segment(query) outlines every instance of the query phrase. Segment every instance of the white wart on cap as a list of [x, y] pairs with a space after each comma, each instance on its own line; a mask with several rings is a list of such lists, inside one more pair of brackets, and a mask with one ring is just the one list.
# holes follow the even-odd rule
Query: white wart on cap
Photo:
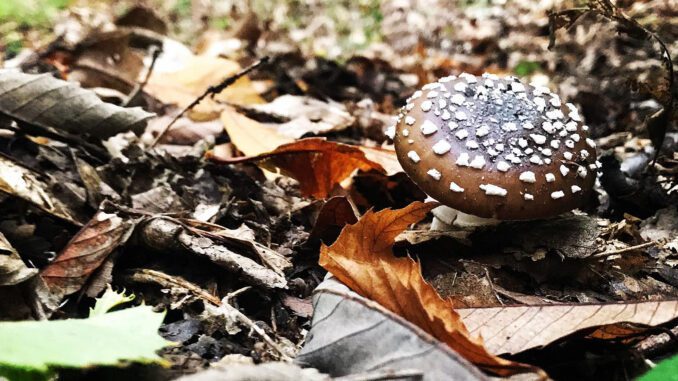
[[427, 85], [413, 95], [401, 110], [395, 130], [394, 141], [399, 160], [408, 175], [428, 194], [442, 203], [465, 213], [482, 217], [509, 220], [544, 218], [568, 211], [581, 205], [592, 188], [596, 177], [596, 156], [595, 145], [589, 136], [575, 105], [562, 103], [560, 98], [545, 88], [523, 84], [515, 77], [502, 78], [489, 74], [479, 77], [463, 73], [459, 78], [451, 76]]

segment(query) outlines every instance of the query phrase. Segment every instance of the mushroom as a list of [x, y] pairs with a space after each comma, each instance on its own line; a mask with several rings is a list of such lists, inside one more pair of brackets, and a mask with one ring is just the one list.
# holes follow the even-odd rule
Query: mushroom
[[[492, 74], [484, 74], [480, 77], [464, 73], [458, 77], [450, 76], [426, 85], [411, 96], [401, 111], [396, 124], [391, 131], [398, 159], [408, 176], [427, 194], [448, 207], [472, 216], [495, 220], [521, 220], [545, 218], [564, 213], [580, 206], [592, 189], [598, 167], [594, 142], [588, 136], [588, 127], [584, 125], [575, 105], [561, 102], [558, 95], [544, 87], [523, 84], [517, 77], [500, 78]], [[448, 224], [460, 213], [451, 213], [433, 213]]]

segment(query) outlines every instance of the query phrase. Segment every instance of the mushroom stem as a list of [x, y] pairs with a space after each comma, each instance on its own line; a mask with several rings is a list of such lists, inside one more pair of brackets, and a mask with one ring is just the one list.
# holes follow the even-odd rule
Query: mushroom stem
[[496, 219], [480, 217], [462, 212], [447, 206], [442, 205], [432, 210], [434, 217], [433, 222], [431, 226], [431, 230], [449, 230], [453, 227], [464, 228], [470, 227], [489, 226], [498, 224], [500, 221]]

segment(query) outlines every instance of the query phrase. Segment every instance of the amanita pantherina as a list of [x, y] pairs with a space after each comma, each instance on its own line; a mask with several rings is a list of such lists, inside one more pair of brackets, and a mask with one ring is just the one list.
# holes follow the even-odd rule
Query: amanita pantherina
[[543, 218], [557, 215], [580, 206], [594, 184], [597, 170], [595, 144], [588, 136], [588, 127], [583, 124], [575, 106], [569, 103], [563, 104], [558, 96], [545, 87], [526, 85], [514, 77], [500, 78], [489, 73], [479, 77], [464, 73], [458, 77], [450, 76], [429, 84], [413, 94], [401, 111], [396, 125], [391, 131], [399, 161], [407, 174], [426, 193], [443, 204], [472, 216], [501, 220], [519, 220]]

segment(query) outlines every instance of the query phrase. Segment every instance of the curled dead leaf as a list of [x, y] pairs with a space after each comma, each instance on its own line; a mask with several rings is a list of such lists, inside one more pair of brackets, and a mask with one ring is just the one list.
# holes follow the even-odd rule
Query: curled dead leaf
[[303, 195], [318, 198], [325, 198], [344, 180], [357, 170], [369, 171], [373, 170], [384, 172], [383, 166], [368, 159], [360, 148], [355, 146], [328, 141], [322, 138], [309, 138], [282, 145], [270, 152], [256, 156], [234, 159], [217, 157], [213, 152], [208, 153], [208, 158], [214, 161], [227, 164], [244, 163], [254, 163], [266, 169], [284, 174], [297, 180], [300, 184], [300, 189]]
[[472, 337], [461, 318], [450, 301], [442, 299], [432, 286], [424, 280], [419, 263], [408, 257], [399, 259], [393, 255], [392, 248], [395, 238], [411, 224], [419, 221], [438, 204], [415, 202], [404, 208], [395, 210], [369, 211], [355, 224], [346, 226], [335, 243], [330, 246], [322, 245], [319, 263], [342, 282], [359, 294], [378, 303], [421, 328], [459, 353], [463, 357], [487, 371], [500, 375], [508, 375], [533, 370], [530, 366], [499, 358], [488, 351], [483, 345], [482, 340]]

